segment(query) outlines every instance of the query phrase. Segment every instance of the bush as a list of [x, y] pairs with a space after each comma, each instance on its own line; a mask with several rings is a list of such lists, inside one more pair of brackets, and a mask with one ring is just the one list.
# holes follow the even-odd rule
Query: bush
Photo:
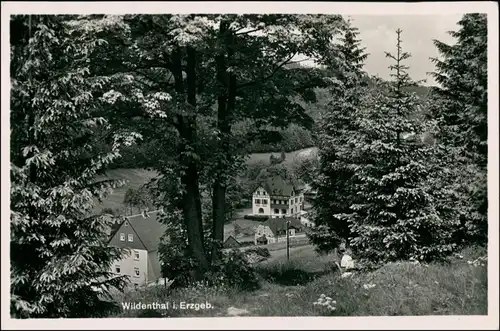
[[241, 252], [238, 250], [231, 250], [228, 252], [224, 253], [220, 261], [212, 265], [212, 270], [205, 276], [210, 285], [234, 287], [244, 291], [251, 291], [259, 288], [259, 284], [256, 272], [250, 264], [245, 258], [245, 253]]
[[260, 222], [264, 222], [268, 220], [269, 218], [269, 216], [259, 215], [244, 215], [244, 219], [260, 221]]
[[245, 251], [246, 254], [253, 253], [266, 258], [269, 258], [271, 255], [268, 249], [263, 247], [253, 247], [246, 250]]

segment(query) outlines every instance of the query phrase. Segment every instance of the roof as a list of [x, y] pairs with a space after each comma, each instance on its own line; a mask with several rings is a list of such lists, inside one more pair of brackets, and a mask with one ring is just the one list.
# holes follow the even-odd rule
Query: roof
[[160, 215], [160, 211], [155, 211], [151, 212], [148, 212], [146, 218], [141, 214], [127, 217], [129, 223], [133, 228], [136, 232], [141, 240], [148, 251], [152, 251], [157, 250], [160, 240], [163, 235], [165, 231], [165, 226], [159, 222], [158, 217]]
[[272, 195], [291, 196], [292, 191], [297, 191], [297, 188], [291, 182], [286, 180], [277, 174], [276, 176], [270, 177], [266, 182], [261, 184], [267, 192], [271, 197]]
[[238, 245], [238, 246], [242, 244], [231, 235], [229, 236], [225, 240], [223, 244], [225, 245], [223, 246], [230, 245]]
[[[125, 217], [131, 227], [133, 228], [140, 240], [148, 251], [153, 251], [157, 250], [160, 242], [160, 240], [165, 231], [165, 226], [159, 222], [158, 217], [162, 211], [157, 210], [157, 211], [148, 212], [144, 215], [142, 214], [127, 216]], [[118, 224], [120, 225], [112, 232], [115, 234], [125, 221]]]
[[302, 227], [302, 225], [299, 219], [290, 217], [285, 217], [287, 218], [271, 218], [262, 224], [269, 227], [275, 236], [278, 234], [278, 231], [286, 231], [286, 222], [290, 220], [290, 224], [289, 228], [293, 228], [298, 229]]

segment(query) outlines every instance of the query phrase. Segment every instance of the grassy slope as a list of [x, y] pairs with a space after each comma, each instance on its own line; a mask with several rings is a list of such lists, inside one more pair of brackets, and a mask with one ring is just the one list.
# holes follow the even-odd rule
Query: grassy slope
[[[330, 271], [328, 257], [319, 257], [309, 246], [292, 249], [290, 262], [286, 262], [282, 257], [258, 266], [259, 274], [263, 276], [261, 289], [253, 292], [239, 292], [234, 290], [200, 287], [176, 290], [169, 293], [163, 288], [140, 289], [126, 293], [117, 299], [121, 302], [174, 302], [209, 303], [215, 307], [209, 310], [193, 310], [124, 311], [120, 316], [226, 316], [229, 306], [248, 310], [250, 316], [397, 316], [420, 315], [487, 315], [487, 266], [473, 266], [467, 262], [485, 254], [485, 249], [467, 248], [463, 253], [463, 259], [453, 257], [450, 264], [433, 263], [428, 265], [416, 265], [408, 263], [389, 264], [371, 273], [356, 274], [351, 278], [341, 278], [339, 274]], [[337, 302], [333, 311], [323, 306], [312, 304], [323, 294], [330, 297]], [[372, 289], [364, 289], [364, 284], [376, 284]], [[294, 280], [300, 285], [282, 285]]]
[[[153, 178], [157, 175], [155, 172], [144, 169], [114, 169], [108, 171], [107, 174], [106, 179], [122, 180], [126, 180], [127, 182], [124, 186], [114, 189], [112, 194], [108, 195], [102, 204], [98, 204], [96, 207], [96, 211], [100, 211], [105, 208], [110, 208], [114, 210], [124, 208], [123, 201], [126, 191], [130, 188], [136, 189], [145, 184], [152, 178]], [[103, 177], [98, 179], [104, 179]]]
[[[287, 165], [292, 163], [299, 158], [310, 157], [316, 153], [318, 148], [313, 147], [312, 148], [308, 148], [286, 153], [286, 158], [283, 164]], [[280, 156], [280, 153], [253, 153], [248, 160], [247, 164], [262, 162], [266, 164], [270, 164], [270, 155], [272, 154], [276, 156]]]

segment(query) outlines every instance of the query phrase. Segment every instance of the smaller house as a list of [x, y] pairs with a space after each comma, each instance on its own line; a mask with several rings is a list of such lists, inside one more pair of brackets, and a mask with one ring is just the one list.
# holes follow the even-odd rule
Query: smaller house
[[286, 241], [287, 233], [287, 222], [288, 224], [288, 229], [289, 237], [293, 237], [302, 230], [302, 226], [299, 219], [292, 217], [286, 217], [284, 218], [270, 218], [265, 222], [257, 226], [255, 233], [254, 242], [256, 245], [269, 244], [273, 243], [278, 242]]
[[315, 225], [313, 221], [312, 222], [308, 216], [309, 213], [307, 211], [303, 210], [301, 210], [300, 213], [300, 222], [303, 226], [308, 228], [313, 227]]
[[242, 244], [231, 235], [229, 235], [225, 240], [223, 244], [223, 248], [238, 248], [242, 246]]
[[152, 211], [126, 217], [124, 221], [116, 224], [110, 230], [109, 246], [125, 249], [128, 253], [124, 255], [112, 265], [112, 272], [121, 275], [125, 275], [129, 276], [132, 284], [141, 285], [145, 285], [155, 281], [161, 278], [161, 268], [159, 258], [158, 249], [162, 236], [165, 231], [165, 226], [159, 222], [159, 216], [162, 211]]

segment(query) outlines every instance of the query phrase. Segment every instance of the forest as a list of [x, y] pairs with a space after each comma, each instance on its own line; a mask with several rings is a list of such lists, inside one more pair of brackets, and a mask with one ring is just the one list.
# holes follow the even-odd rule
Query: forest
[[[176, 277], [181, 288], [199, 280], [216, 287], [220, 282], [249, 291], [260, 284], [255, 269], [237, 252], [225, 253], [221, 248], [228, 211], [250, 194], [254, 184], [271, 172], [310, 184], [319, 193], [312, 203], [315, 228], [308, 235], [317, 252], [328, 253], [345, 243], [369, 271], [390, 262], [413, 260], [424, 262], [440, 261], [471, 245], [485, 246], [488, 241], [487, 158], [488, 145], [487, 28], [486, 14], [463, 15], [451, 45], [434, 39], [440, 58], [434, 58], [436, 86], [429, 87], [409, 77], [407, 59], [412, 56], [404, 50], [404, 31], [394, 31], [394, 49], [384, 50], [391, 61], [389, 81], [366, 74], [363, 68], [367, 55], [355, 24], [340, 15], [231, 14], [183, 15], [14, 15], [10, 20], [11, 95], [10, 108], [11, 314], [17, 318], [106, 317], [120, 308], [111, 298], [112, 289], [123, 290], [127, 278], [114, 276], [109, 267], [123, 252], [106, 244], [109, 231], [121, 218], [92, 213], [94, 206], [124, 182], [95, 179], [115, 168], [147, 168], [160, 174], [148, 187], [148, 201], [165, 212], [161, 218], [167, 229], [159, 248], [164, 277]], [[277, 161], [273, 167], [246, 164], [250, 154], [260, 152], [283, 153], [314, 146], [318, 148], [318, 158], [300, 163], [291, 171]], [[314, 61], [315, 65], [305, 65], [298, 55]]]

